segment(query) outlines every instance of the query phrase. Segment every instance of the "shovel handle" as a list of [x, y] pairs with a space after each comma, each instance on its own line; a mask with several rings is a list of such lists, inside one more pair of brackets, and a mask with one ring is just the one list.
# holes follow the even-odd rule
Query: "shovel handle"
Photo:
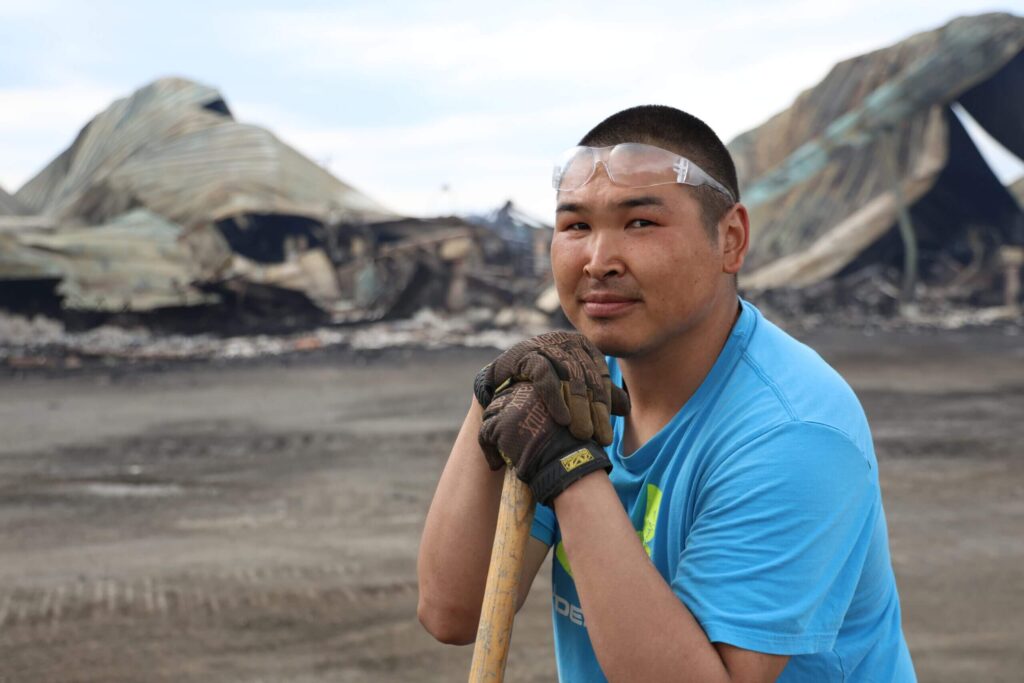
[[517, 601], [525, 549], [534, 513], [534, 500], [529, 487], [517, 477], [510, 466], [505, 473], [495, 534], [469, 679], [470, 683], [499, 682], [503, 681]]

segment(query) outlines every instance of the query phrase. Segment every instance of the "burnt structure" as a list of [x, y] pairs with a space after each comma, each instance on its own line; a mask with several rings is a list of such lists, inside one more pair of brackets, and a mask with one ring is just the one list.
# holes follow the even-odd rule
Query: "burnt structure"
[[822, 305], [860, 303], [893, 311], [910, 302], [934, 300], [986, 307], [1005, 303], [1001, 250], [1024, 245], [1024, 214], [1009, 190], [998, 181], [968, 135], [956, 111], [967, 113], [1010, 151], [1024, 159], [1024, 19], [1006, 13], [959, 18], [938, 29], [910, 37], [899, 44], [838, 63], [822, 82], [801, 94], [790, 108], [728, 144], [737, 162], [743, 198], [751, 212], [752, 242], [742, 287], [755, 298], [777, 290], [797, 290], [822, 299]]

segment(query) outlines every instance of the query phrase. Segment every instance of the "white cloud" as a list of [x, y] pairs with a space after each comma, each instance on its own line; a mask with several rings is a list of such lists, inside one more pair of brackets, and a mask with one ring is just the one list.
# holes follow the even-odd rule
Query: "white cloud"
[[[770, 3], [637, 3], [625, 12], [619, 3], [590, 3], [576, 11], [559, 10], [557, 5], [529, 6], [500, 18], [489, 16], [475, 3], [450, 3], [445, 11], [426, 17], [395, 17], [393, 9], [369, 13], [352, 9], [286, 9], [255, 11], [234, 24], [243, 39], [236, 42], [245, 53], [269, 56], [299, 73], [353, 74], [384, 79], [429, 77], [437, 88], [478, 86], [501, 87], [526, 83], [531, 90], [540, 85], [561, 84], [570, 93], [584, 87], [630, 87], [635, 81], [665, 78], [683, 80], [696, 71], [725, 74], [735, 61], [754, 62], [781, 54], [797, 55], [827, 32], [833, 52], [847, 58], [866, 48], [880, 47], [888, 39], [882, 35], [894, 31], [896, 40], [909, 32], [897, 23], [878, 20], [881, 13], [903, 5], [920, 5], [922, 0], [784, 0]], [[947, 18], [957, 11], [958, 0], [931, 0], [928, 12]]]
[[109, 105], [119, 94], [109, 87], [73, 83], [36, 87], [16, 87], [0, 89], [0, 128], [7, 134], [11, 131], [48, 131], [59, 130], [66, 136], [69, 129], [82, 126], [97, 113]]
[[[354, 4], [312, 9], [301, 0], [277, 10], [241, 8], [211, 12], [191, 0], [184, 0], [175, 14], [203, 16], [209, 31], [231, 39], [208, 44], [210, 71], [194, 75], [218, 83], [238, 119], [263, 125], [347, 181], [403, 212], [432, 213], [441, 202], [441, 185], [450, 184], [457, 207], [478, 208], [496, 205], [511, 195], [541, 217], [550, 213], [549, 160], [604, 116], [629, 105], [658, 102], [683, 108], [707, 120], [727, 140], [787, 107], [801, 90], [815, 85], [836, 62], [935, 26], [964, 9], [960, 0], [866, 0], [693, 3], [632, 3], [626, 11], [619, 2], [518, 3], [495, 9], [463, 0], [397, 7], [391, 3]], [[90, 117], [140, 83], [125, 83], [127, 73], [165, 72], [190, 63], [187, 55], [165, 51], [150, 64], [150, 52], [126, 51], [146, 41], [148, 31], [159, 44], [159, 22], [144, 26], [141, 8], [125, 20], [122, 13], [110, 12], [110, 33], [138, 36], [135, 42], [80, 40], [72, 53], [54, 51], [33, 65], [36, 83], [47, 80], [54, 85], [0, 89], [0, 183], [13, 190], [63, 148]], [[0, 0], [0, 18], [27, 14], [34, 3]], [[96, 74], [105, 73], [118, 88], [102, 85]], [[103, 57], [77, 58], [95, 47]]]
[[0, 88], [0, 146], [3, 150], [3, 158], [0, 167], [0, 185], [10, 192], [14, 192], [69, 145], [82, 127], [95, 115], [110, 104], [117, 95], [111, 88], [79, 83], [39, 87]]
[[56, 3], [50, 0], [33, 0], [31, 3], [24, 0], [0, 0], [0, 17], [9, 20], [19, 18], [44, 16], [55, 10]]
[[384, 77], [426, 75], [438, 79], [437, 86], [486, 84], [497, 86], [513, 81], [566, 85], [577, 89], [581, 83], [614, 83], [618, 77], [628, 77], [653, 68], [670, 69], [685, 61], [711, 39], [710, 32], [690, 28], [671, 41], [653, 35], [649, 18], [641, 16], [604, 18], [591, 14], [580, 16], [552, 13], [542, 18], [525, 16], [515, 21], [489, 22], [460, 17], [397, 23], [390, 16], [379, 22], [356, 22], [349, 11], [322, 12], [281, 10], [255, 13], [243, 25], [242, 31], [256, 37], [273, 30], [275, 40], [242, 40], [244, 49], [271, 56], [306, 72], [376, 74]]
[[[449, 204], [459, 211], [490, 210], [511, 197], [538, 216], [545, 217], [553, 208], [549, 183], [553, 158], [595, 123], [589, 112], [612, 113], [615, 104], [602, 101], [535, 107], [530, 118], [513, 112], [484, 112], [443, 115], [416, 123], [366, 126], [322, 126], [305, 119], [299, 113], [242, 101], [232, 106], [238, 119], [267, 125], [278, 137], [341, 178], [397, 211], [414, 215], [431, 215]], [[538, 124], [566, 133], [555, 147], [529, 143], [536, 137]], [[451, 188], [447, 196], [441, 190], [443, 185]]]
[[460, 211], [490, 208], [507, 198], [511, 188], [543, 185], [549, 172], [549, 159], [544, 155], [532, 156], [501, 144], [504, 134], [513, 139], [529, 134], [511, 132], [520, 122], [510, 115], [481, 114], [475, 115], [462, 114], [443, 117], [415, 124], [371, 127], [322, 127], [287, 124], [271, 127], [280, 138], [306, 155], [324, 165], [339, 177], [400, 212], [419, 215], [439, 212], [442, 198], [441, 186], [452, 187], [450, 202]]

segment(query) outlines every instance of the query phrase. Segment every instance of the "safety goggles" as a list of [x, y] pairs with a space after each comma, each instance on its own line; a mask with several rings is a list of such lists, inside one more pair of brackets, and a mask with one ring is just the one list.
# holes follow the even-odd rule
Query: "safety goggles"
[[640, 188], [679, 183], [695, 187], [706, 185], [723, 194], [735, 203], [736, 200], [731, 191], [687, 158], [656, 146], [639, 143], [621, 143], [613, 146], [603, 147], [578, 146], [567, 150], [555, 164], [552, 181], [553, 188], [559, 191], [573, 191], [581, 188], [589, 182], [595, 174], [598, 163], [603, 163], [609, 178], [616, 185], [633, 188]]

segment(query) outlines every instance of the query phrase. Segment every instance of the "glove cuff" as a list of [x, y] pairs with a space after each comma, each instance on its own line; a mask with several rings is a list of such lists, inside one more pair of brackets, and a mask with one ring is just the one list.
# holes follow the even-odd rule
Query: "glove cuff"
[[480, 405], [485, 408], [489, 405], [493, 398], [494, 394], [493, 380], [491, 377], [492, 364], [488, 364], [481, 369], [476, 375], [474, 379], [473, 390], [475, 396]]
[[605, 451], [594, 442], [579, 442], [576, 447], [543, 466], [528, 482], [536, 501], [550, 507], [555, 497], [564, 491], [567, 487], [587, 474], [600, 470], [611, 471], [611, 463]]

